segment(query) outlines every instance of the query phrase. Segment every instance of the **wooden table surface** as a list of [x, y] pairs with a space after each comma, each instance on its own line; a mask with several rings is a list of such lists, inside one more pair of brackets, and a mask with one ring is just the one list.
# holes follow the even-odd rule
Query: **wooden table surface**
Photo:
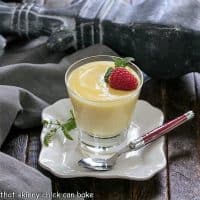
[[94, 199], [101, 200], [148, 200], [152, 199], [161, 200], [166, 200], [170, 199], [175, 200], [196, 200], [200, 199], [200, 125], [200, 74], [196, 73], [191, 73], [175, 80], [165, 81], [161, 81], [151, 80], [144, 85], [140, 98], [148, 101], [153, 105], [161, 109], [165, 115], [165, 120], [171, 119], [189, 110], [194, 110], [197, 116], [191, 121], [174, 130], [171, 134], [166, 137], [166, 149], [167, 165], [165, 169], [147, 181], [134, 181], [119, 179], [107, 179], [85, 178], [63, 179], [57, 178], [41, 168], [38, 164], [38, 158], [41, 146], [40, 145], [40, 135], [41, 127], [35, 129], [25, 130], [20, 130], [12, 129], [8, 137], [1, 150], [6, 153], [31, 166], [39, 170], [52, 179], [53, 192], [85, 192], [85, 191], [94, 193]]

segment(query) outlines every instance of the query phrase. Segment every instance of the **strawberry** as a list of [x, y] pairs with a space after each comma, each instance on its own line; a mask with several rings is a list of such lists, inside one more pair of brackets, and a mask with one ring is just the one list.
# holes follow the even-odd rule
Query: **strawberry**
[[136, 89], [138, 85], [138, 81], [136, 77], [130, 72], [125, 68], [123, 67], [118, 67], [114, 69], [113, 69], [111, 73], [108, 81], [111, 88], [115, 89], [124, 90], [132, 90]]

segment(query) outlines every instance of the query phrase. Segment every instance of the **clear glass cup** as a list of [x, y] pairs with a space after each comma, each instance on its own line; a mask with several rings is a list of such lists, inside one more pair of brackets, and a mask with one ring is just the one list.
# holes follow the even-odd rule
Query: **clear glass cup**
[[83, 65], [91, 62], [102, 61], [113, 61], [114, 56], [104, 55], [98, 55], [96, 56], [88, 57], [80, 60], [71, 65], [68, 69], [65, 76], [65, 80], [69, 96], [71, 100], [75, 117], [79, 131], [79, 144], [81, 149], [83, 153], [91, 156], [93, 155], [100, 156], [109, 155], [121, 149], [126, 142], [128, 130], [131, 122], [135, 107], [137, 101], [143, 84], [143, 75], [141, 71], [135, 64], [131, 63], [130, 64], [131, 67], [137, 75], [139, 79], [139, 84], [137, 88], [127, 95], [123, 96], [119, 96], [119, 98], [112, 100], [104, 100], [92, 101], [78, 94], [72, 89], [68, 83], [68, 78], [72, 71], [79, 67]]

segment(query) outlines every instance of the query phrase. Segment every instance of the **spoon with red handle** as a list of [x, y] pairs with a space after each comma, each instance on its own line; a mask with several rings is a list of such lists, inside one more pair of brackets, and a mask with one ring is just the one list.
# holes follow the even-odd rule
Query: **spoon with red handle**
[[186, 122], [194, 117], [194, 112], [192, 111], [188, 111], [188, 112], [164, 124], [158, 127], [138, 138], [136, 140], [132, 141], [126, 146], [121, 150], [108, 159], [90, 158], [91, 157], [81, 159], [78, 163], [82, 167], [94, 170], [101, 171], [106, 171], [112, 169], [118, 157], [122, 154], [133, 150], [137, 150], [154, 141], [164, 135], [168, 133], [172, 130]]
[[149, 132], [138, 138], [134, 141], [129, 144], [130, 147], [131, 145], [131, 148], [136, 150], [159, 138], [167, 133], [168, 133], [172, 130], [186, 122], [194, 117], [194, 112], [192, 111], [188, 111], [188, 112], [168, 122], [164, 124], [159, 127], [156, 128]]

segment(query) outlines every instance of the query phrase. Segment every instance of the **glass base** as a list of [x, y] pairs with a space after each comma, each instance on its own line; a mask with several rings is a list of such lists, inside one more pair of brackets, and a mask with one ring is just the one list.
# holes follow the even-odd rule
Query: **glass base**
[[111, 156], [115, 153], [122, 149], [126, 144], [127, 142], [127, 135], [128, 129], [123, 130], [119, 135], [113, 137], [107, 138], [101, 138], [92, 136], [88, 133], [85, 131], [79, 129], [80, 132], [79, 137], [79, 144], [81, 151], [84, 154], [82, 155], [88, 156], [94, 158], [107, 158]]

